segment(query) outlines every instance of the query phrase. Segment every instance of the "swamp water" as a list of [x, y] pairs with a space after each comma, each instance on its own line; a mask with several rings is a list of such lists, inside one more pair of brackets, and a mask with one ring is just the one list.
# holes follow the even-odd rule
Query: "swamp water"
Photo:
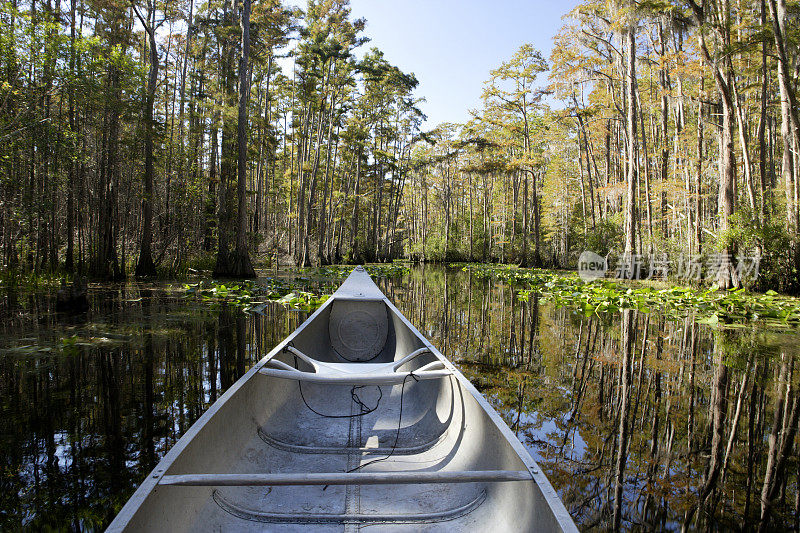
[[[582, 530], [609, 530], [617, 517], [623, 529], [649, 530], [712, 529], [757, 529], [763, 513], [767, 530], [797, 530], [800, 520], [798, 488], [797, 411], [800, 407], [800, 337], [795, 329], [769, 330], [757, 324], [726, 330], [631, 310], [587, 318], [549, 303], [533, 294], [524, 302], [503, 283], [477, 279], [466, 271], [427, 266], [394, 279], [379, 279], [377, 283], [414, 325], [451, 359], [489, 400], [537, 460]], [[199, 416], [254, 363], [309, 316], [273, 303], [249, 316], [231, 308], [212, 309], [200, 300], [185, 297], [180, 285], [127, 284], [92, 288], [90, 312], [78, 318], [55, 314], [53, 297], [21, 297], [0, 307], [0, 529], [97, 530], [107, 525], [148, 472]], [[762, 507], [762, 492], [772, 504]]]

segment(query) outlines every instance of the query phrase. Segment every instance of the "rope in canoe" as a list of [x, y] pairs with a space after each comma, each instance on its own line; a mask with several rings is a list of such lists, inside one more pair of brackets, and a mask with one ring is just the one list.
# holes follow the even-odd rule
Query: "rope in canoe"
[[[354, 414], [340, 415], [332, 415], [319, 412], [310, 406], [303, 393], [301, 382], [299, 379], [297, 383], [300, 395], [305, 405], [309, 410], [322, 417], [338, 419], [348, 418], [361, 417], [376, 411], [379, 406], [383, 396], [382, 390], [380, 386], [374, 385], [378, 388], [379, 396], [375, 406], [371, 408], [364, 403], [356, 392], [366, 386], [362, 385], [356, 385], [351, 388], [350, 392], [352, 400], [359, 406], [359, 412]], [[415, 382], [419, 382], [419, 377], [412, 371], [409, 372], [402, 381], [397, 428], [394, 441], [389, 452], [386, 456], [375, 459], [351, 469], [347, 470], [347, 473], [351, 473], [373, 464], [389, 459], [394, 453], [398, 445], [400, 432], [402, 425], [402, 418], [405, 388], [409, 378], [413, 378]], [[299, 370], [297, 355], [294, 355], [294, 367]], [[327, 489], [327, 484], [323, 489]]]
[[398, 444], [401, 427], [403, 406], [404, 391], [406, 383], [409, 377], [412, 377], [417, 383], [419, 379], [411, 370], [408, 375], [404, 379], [402, 383], [397, 431], [395, 437], [394, 442], [389, 452], [385, 457], [374, 459], [357, 467], [348, 470], [347, 473], [351, 473], [369, 465], [389, 459], [392, 456], [396, 449]]
[[[374, 385], [378, 390], [379, 396], [375, 406], [371, 408], [364, 403], [357, 392], [368, 385], [355, 385], [351, 387], [350, 394], [352, 399], [359, 407], [359, 412], [354, 414], [340, 415], [334, 415], [322, 413], [311, 407], [305, 397], [302, 389], [301, 380], [297, 380], [298, 389], [302, 400], [307, 408], [314, 413], [325, 418], [341, 419], [346, 418], [352, 418], [364, 416], [373, 412], [379, 407], [383, 394], [382, 390], [380, 386]], [[295, 354], [294, 359], [295, 368], [299, 370], [297, 357]]]
[[[352, 473], [362, 468], [375, 463], [389, 459], [394, 453], [398, 444], [401, 427], [404, 392], [406, 383], [409, 377], [413, 378], [417, 383], [419, 379], [411, 370], [408, 375], [404, 379], [402, 383], [400, 399], [400, 405], [398, 419], [398, 425], [393, 444], [388, 454], [384, 457], [375, 459], [346, 471], [346, 473]], [[324, 485], [323, 491], [327, 489], [329, 485]]]

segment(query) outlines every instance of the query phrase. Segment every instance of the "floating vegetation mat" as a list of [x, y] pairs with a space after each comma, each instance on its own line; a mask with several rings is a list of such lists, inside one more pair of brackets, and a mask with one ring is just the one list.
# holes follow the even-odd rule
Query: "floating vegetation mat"
[[479, 278], [500, 280], [517, 289], [519, 299], [526, 300], [533, 294], [588, 316], [615, 312], [621, 309], [635, 309], [646, 312], [655, 311], [671, 317], [693, 316], [697, 322], [712, 325], [721, 325], [727, 328], [745, 327], [744, 321], [761, 321], [768, 327], [793, 328], [800, 325], [800, 298], [779, 295], [775, 292], [755, 293], [743, 289], [721, 290], [677, 286], [660, 289], [650, 286], [638, 286], [631, 282], [607, 280], [584, 281], [575, 274], [561, 273], [547, 270], [519, 268], [505, 265], [453, 264]]
[[[303, 268], [289, 271], [285, 277], [229, 282], [204, 281], [182, 285], [185, 295], [198, 298], [215, 308], [225, 305], [235, 307], [247, 313], [262, 313], [268, 304], [277, 303], [293, 309], [312, 311], [322, 305], [339, 285], [341, 280], [346, 278], [356, 266], [333, 265], [315, 268]], [[410, 272], [409, 265], [400, 263], [367, 265], [366, 268], [370, 275], [377, 278], [396, 278]]]
[[226, 284], [213, 281], [204, 281], [192, 284], [184, 284], [185, 295], [192, 297], [196, 297], [216, 308], [225, 305], [238, 308], [247, 313], [255, 313], [262, 314], [269, 303], [277, 303], [293, 309], [311, 311], [317, 308], [328, 299], [329, 294], [316, 293], [302, 288], [305, 284], [289, 280], [267, 278], [260, 279], [258, 283], [251, 281], [234, 282]]

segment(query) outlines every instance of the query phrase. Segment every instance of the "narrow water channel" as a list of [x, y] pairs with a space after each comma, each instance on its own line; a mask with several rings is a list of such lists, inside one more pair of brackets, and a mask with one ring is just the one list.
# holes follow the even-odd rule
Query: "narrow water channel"
[[[757, 325], [721, 330], [695, 323], [690, 317], [679, 320], [633, 311], [588, 318], [534, 297], [521, 302], [509, 287], [456, 270], [426, 266], [394, 280], [379, 280], [379, 285], [413, 324], [464, 372], [497, 409], [540, 464], [582, 530], [608, 530], [617, 514], [625, 530], [757, 529], [764, 514], [766, 530], [796, 530], [800, 525], [799, 460], [785, 451], [797, 436], [800, 337], [795, 330], [769, 330]], [[147, 473], [208, 406], [254, 363], [303, 321], [308, 314], [269, 304], [262, 314], [246, 315], [232, 309], [215, 309], [183, 296], [178, 285], [123, 285], [92, 288], [90, 312], [71, 319], [55, 313], [53, 296], [29, 296], [2, 303], [0, 337], [0, 529], [98, 530], [108, 524]], [[762, 504], [762, 493], [776, 503], [767, 509]]]

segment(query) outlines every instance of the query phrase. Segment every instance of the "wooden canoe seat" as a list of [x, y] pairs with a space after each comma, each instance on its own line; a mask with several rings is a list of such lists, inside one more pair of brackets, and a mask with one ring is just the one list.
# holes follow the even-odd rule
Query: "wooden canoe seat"
[[359, 385], [386, 385], [399, 384], [412, 375], [418, 380], [437, 379], [450, 376], [451, 372], [445, 366], [443, 362], [437, 360], [427, 364], [414, 371], [397, 371], [400, 367], [424, 353], [430, 353], [429, 348], [425, 347], [414, 351], [399, 360], [386, 363], [332, 363], [315, 360], [292, 346], [286, 346], [285, 351], [289, 352], [301, 359], [312, 367], [313, 371], [301, 371], [279, 360], [272, 358], [263, 365], [259, 373], [266, 376], [310, 382]]

